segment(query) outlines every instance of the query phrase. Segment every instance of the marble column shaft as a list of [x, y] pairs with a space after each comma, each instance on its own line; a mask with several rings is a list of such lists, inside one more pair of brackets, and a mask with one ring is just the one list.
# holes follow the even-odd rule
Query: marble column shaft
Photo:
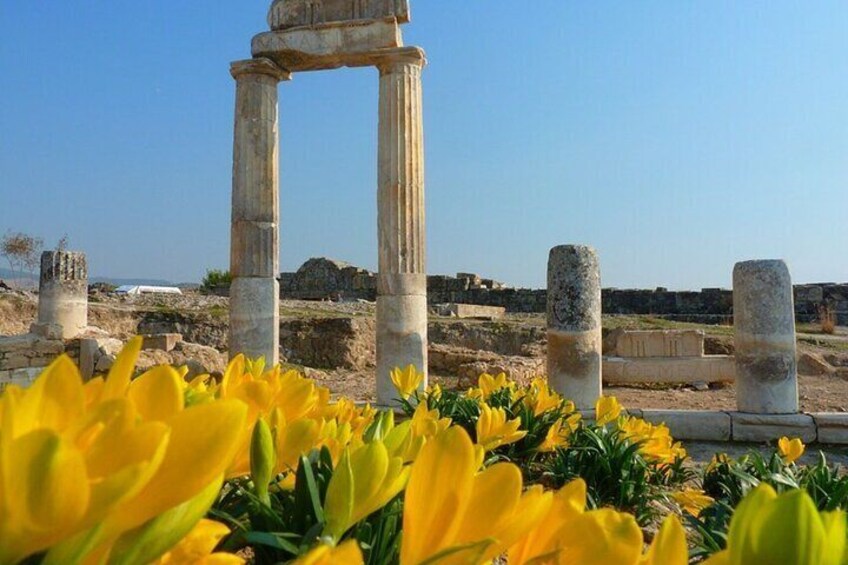
[[550, 386], [564, 396], [574, 401], [578, 409], [586, 410], [594, 408], [595, 402], [602, 392], [602, 340], [600, 271], [598, 258], [594, 248], [580, 245], [561, 245], [551, 249], [548, 262], [547, 303], [547, 369]]
[[781, 260], [743, 261], [736, 264], [733, 271], [733, 301], [737, 407], [740, 412], [761, 413], [795, 413], [799, 411], [797, 374], [795, 321], [792, 283], [787, 265]]
[[263, 356], [270, 365], [279, 361], [279, 286], [277, 279], [279, 272], [279, 176], [277, 87], [279, 82], [290, 78], [289, 74], [267, 59], [259, 58], [232, 63], [231, 73], [237, 83], [235, 107], [230, 273], [233, 279], [230, 291], [230, 325], [229, 346], [230, 356], [242, 353], [252, 358]]
[[421, 71], [425, 63], [423, 51], [407, 49], [379, 62], [380, 79], [379, 94], [378, 163], [378, 250], [377, 349], [377, 400], [379, 405], [389, 405], [397, 396], [390, 379], [390, 370], [412, 364], [426, 376], [421, 386], [426, 386], [427, 360], [427, 304], [426, 287], [424, 177]]

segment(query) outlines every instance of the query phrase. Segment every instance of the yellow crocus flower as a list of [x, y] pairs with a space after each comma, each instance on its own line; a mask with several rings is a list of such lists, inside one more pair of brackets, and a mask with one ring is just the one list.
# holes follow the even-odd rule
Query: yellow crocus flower
[[703, 490], [697, 489], [686, 489], [674, 492], [671, 496], [681, 507], [685, 511], [692, 515], [697, 517], [701, 511], [709, 506], [714, 502], [713, 498], [705, 494]]
[[355, 540], [348, 540], [337, 546], [333, 547], [323, 544], [318, 545], [307, 553], [296, 560], [293, 565], [363, 565], [364, 561], [360, 548]]
[[[452, 427], [427, 442], [413, 465], [405, 497], [400, 565], [439, 564], [473, 564], [482, 563], [498, 555], [536, 526], [545, 514], [544, 509], [550, 505], [550, 497], [539, 488], [531, 489], [522, 495], [521, 471], [511, 463], [498, 463], [477, 474], [478, 458], [477, 450], [465, 431], [459, 427]], [[433, 482], [434, 476], [442, 476], [450, 479]]]
[[647, 552], [639, 561], [637, 565], [686, 565], [688, 561], [688, 551], [685, 532], [679, 519], [674, 514], [670, 514], [663, 522]]
[[429, 411], [426, 402], [421, 402], [416, 408], [411, 419], [412, 425], [412, 430], [416, 437], [422, 437], [426, 438], [431, 437], [447, 429], [451, 424], [450, 418], [440, 418], [439, 410], [434, 409]]
[[501, 408], [491, 408], [485, 403], [481, 405], [481, 412], [476, 425], [477, 443], [482, 446], [484, 450], [489, 451], [501, 446], [518, 441], [527, 435], [527, 431], [518, 431], [522, 421], [518, 418], [508, 421], [505, 410]]
[[438, 383], [434, 383], [430, 385], [425, 389], [426, 397], [429, 399], [439, 399], [442, 394], [442, 388]]
[[806, 491], [799, 489], [790, 490], [779, 495], [767, 484], [761, 484], [748, 494], [737, 507], [731, 520], [726, 549], [715, 554], [705, 561], [705, 565], [745, 565], [754, 564], [771, 565], [840, 565], [846, 557], [846, 516], [845, 511], [819, 512]]
[[500, 373], [496, 376], [485, 373], [478, 377], [478, 387], [481, 392], [483, 400], [485, 400], [495, 392], [503, 388], [513, 388], [515, 383], [509, 382], [505, 373]]
[[778, 441], [778, 450], [780, 455], [786, 463], [793, 463], [805, 452], [805, 445], [800, 438], [790, 438], [783, 436]]
[[535, 416], [538, 416], [549, 410], [557, 408], [562, 402], [562, 397], [548, 386], [547, 381], [543, 378], [537, 378], [532, 381], [527, 393], [523, 398], [524, 403], [533, 411]]
[[[92, 385], [83, 385], [77, 368], [66, 355], [53, 362], [28, 390], [8, 389], [0, 399], [0, 563], [13, 563], [35, 553], [47, 551], [44, 563], [74, 562], [92, 554], [106, 559], [116, 542], [121, 542], [120, 552], [135, 551], [134, 541], [155, 521], [189, 503], [192, 511], [168, 519], [175, 536], [187, 532], [210, 506], [220, 487], [223, 471], [234, 455], [247, 412], [243, 402], [219, 401], [185, 408], [181, 375], [171, 367], [157, 367], [131, 380], [141, 341], [134, 337], [120, 353], [106, 379], [95, 379]], [[160, 554], [170, 548], [163, 545]]]
[[615, 396], [600, 396], [596, 402], [595, 409], [596, 422], [598, 426], [603, 426], [617, 419], [621, 413], [622, 408]]
[[542, 452], [551, 452], [558, 448], [563, 448], [568, 447], [571, 434], [576, 430], [581, 418], [580, 413], [574, 413], [567, 417], [561, 417], [552, 424], [548, 430], [545, 438], [536, 450]]
[[404, 369], [396, 368], [391, 371], [390, 376], [391, 380], [402, 399], [406, 400], [415, 391], [419, 388], [423, 380], [423, 373], [419, 373], [415, 366], [411, 364]]
[[586, 511], [586, 484], [581, 478], [567, 484], [553, 495], [553, 502], [538, 526], [528, 532], [508, 549], [509, 564], [550, 563], [573, 565], [605, 565], [613, 563], [617, 565], [686, 565], [688, 561], [685, 533], [678, 519], [674, 516], [668, 517], [645, 555], [642, 555], [643, 537], [641, 530], [632, 515], [609, 509]]
[[343, 534], [355, 524], [385, 505], [404, 488], [409, 477], [410, 468], [404, 467], [403, 460], [399, 457], [390, 457], [386, 447], [382, 442], [376, 441], [352, 451], [345, 449], [327, 487], [324, 512], [326, 521], [324, 534], [338, 541]]
[[246, 560], [233, 554], [220, 552], [213, 553], [216, 546], [230, 531], [226, 525], [212, 520], [202, 519], [187, 536], [168, 552], [158, 559], [151, 565], [242, 565]]
[[586, 483], [581, 479], [577, 479], [567, 484], [552, 495], [552, 501], [545, 515], [538, 523], [539, 525], [514, 542], [508, 550], [509, 564], [521, 564], [533, 562], [546, 563], [557, 563], [561, 545], [559, 528], [564, 524], [568, 524], [584, 512], [586, 503]]

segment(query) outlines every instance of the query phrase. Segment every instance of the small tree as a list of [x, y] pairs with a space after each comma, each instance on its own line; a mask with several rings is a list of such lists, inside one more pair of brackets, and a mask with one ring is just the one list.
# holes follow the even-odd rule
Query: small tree
[[201, 288], [206, 291], [211, 291], [220, 286], [229, 286], [232, 281], [231, 273], [227, 270], [209, 269], [202, 281]]
[[34, 236], [29, 235], [22, 232], [7, 232], [0, 241], [0, 255], [6, 257], [12, 271], [19, 274], [22, 279], [24, 271], [28, 272], [31, 278], [35, 278], [35, 272], [39, 267], [41, 251], [43, 247], [43, 240]]

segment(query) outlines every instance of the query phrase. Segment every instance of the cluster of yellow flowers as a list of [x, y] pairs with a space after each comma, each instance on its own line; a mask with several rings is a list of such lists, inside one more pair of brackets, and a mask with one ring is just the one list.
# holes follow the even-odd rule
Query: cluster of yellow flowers
[[[268, 501], [268, 486], [291, 488], [300, 456], [316, 448], [327, 448], [335, 464], [323, 503], [323, 526], [318, 545], [297, 560], [298, 565], [362, 565], [362, 548], [346, 535], [357, 524], [404, 492], [400, 565], [485, 563], [506, 555], [509, 563], [682, 565], [688, 562], [686, 536], [678, 517], [669, 515], [645, 552], [642, 532], [632, 515], [607, 508], [586, 509], [586, 484], [579, 479], [552, 493], [537, 485], [525, 488], [519, 466], [503, 461], [484, 467], [485, 452], [522, 439], [520, 420], [487, 403], [497, 391], [508, 390], [511, 399], [537, 416], [555, 409], [562, 413], [538, 450], [562, 448], [581, 421], [579, 413], [540, 379], [521, 389], [503, 376], [483, 375], [469, 396], [479, 400], [476, 444], [465, 431], [427, 405], [443, 395], [437, 386], [421, 391], [412, 417], [396, 425], [393, 414], [356, 406], [349, 400], [330, 401], [329, 392], [297, 373], [236, 356], [219, 383], [203, 375], [187, 383], [185, 370], [162, 366], [131, 379], [141, 340], [130, 340], [107, 376], [84, 383], [70, 359], [61, 356], [26, 390], [10, 385], [0, 399], [0, 565], [17, 563], [38, 553], [42, 563], [132, 563], [229, 565], [243, 562], [242, 558], [213, 550], [229, 530], [225, 525], [204, 518], [226, 478], [251, 475], [259, 498]], [[841, 563], [845, 551], [846, 525], [844, 512], [819, 513], [806, 493], [797, 489], [778, 496], [763, 485], [745, 499], [732, 519], [727, 549], [710, 558], [709, 565], [752, 563]], [[615, 398], [601, 398], [595, 410], [599, 425], [612, 424], [642, 446], [646, 455], [665, 462], [683, 453], [664, 428], [625, 417]], [[393, 372], [395, 385], [408, 396], [419, 390], [422, 376], [410, 368]], [[683, 492], [674, 498], [692, 513], [710, 502], [699, 491]], [[795, 461], [805, 447], [798, 441], [781, 438], [779, 450], [787, 462]]]
[[[119, 355], [107, 377], [83, 383], [79, 371], [66, 355], [52, 363], [28, 390], [8, 386], [0, 399], [0, 563], [16, 563], [28, 556], [47, 551], [42, 563], [111, 562], [144, 563], [155, 560], [191, 533], [218, 495], [228, 465], [239, 448], [239, 433], [244, 427], [249, 413], [243, 402], [228, 400], [192, 405], [185, 404], [185, 383], [179, 371], [162, 365], [130, 380], [142, 340], [134, 338]], [[221, 536], [202, 523], [179, 551], [190, 552], [209, 545], [200, 540]]]
[[[627, 565], [683, 565], [689, 561], [684, 531], [676, 516], [668, 517], [646, 553], [642, 532], [632, 515], [609, 509], [586, 511], [586, 485], [579, 479], [552, 493], [537, 485], [524, 490], [520, 468], [511, 463], [497, 463], [483, 470], [479, 449], [461, 427], [450, 427], [428, 441], [410, 469], [405, 496], [400, 565], [441, 564], [481, 564], [506, 554], [511, 564], [539, 563], [578, 563], [588, 565], [612, 563]], [[361, 565], [364, 561], [357, 545], [346, 542], [335, 547], [319, 546], [300, 560], [300, 564], [334, 563], [340, 565]], [[363, 466], [353, 480], [364, 480], [369, 486], [362, 489], [381, 494], [374, 499], [385, 499], [394, 489], [387, 486], [395, 481], [378, 481], [368, 475], [369, 466]], [[356, 515], [375, 510], [363, 507]], [[359, 500], [354, 500], [353, 509], [360, 509]], [[450, 477], [446, 480], [433, 479], [440, 476]]]
[[648, 460], [661, 465], [667, 465], [686, 458], [687, 454], [681, 443], [674, 441], [666, 424], [653, 424], [641, 418], [626, 415], [622, 415], [623, 410], [616, 398], [603, 396], [596, 403], [596, 421], [598, 425], [606, 425], [614, 422], [626, 440], [639, 444], [639, 452]]

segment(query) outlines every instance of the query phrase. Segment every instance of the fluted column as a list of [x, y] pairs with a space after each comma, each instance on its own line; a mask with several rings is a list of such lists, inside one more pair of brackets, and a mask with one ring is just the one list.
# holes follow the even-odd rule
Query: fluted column
[[427, 301], [426, 290], [424, 177], [421, 73], [425, 63], [424, 52], [417, 48], [402, 48], [380, 60], [378, 167], [378, 239], [379, 264], [377, 310], [377, 404], [388, 405], [397, 396], [390, 378], [390, 371], [395, 367], [404, 367], [411, 364], [426, 375], [422, 386], [426, 386], [427, 360]]
[[279, 81], [288, 80], [290, 75], [269, 60], [261, 58], [234, 62], [231, 66], [231, 73], [237, 83], [235, 110], [230, 271], [233, 278], [230, 290], [230, 320], [229, 351], [231, 356], [241, 353], [253, 358], [263, 356], [270, 365], [279, 361], [279, 286], [277, 279], [279, 272], [279, 191], [277, 86]]

